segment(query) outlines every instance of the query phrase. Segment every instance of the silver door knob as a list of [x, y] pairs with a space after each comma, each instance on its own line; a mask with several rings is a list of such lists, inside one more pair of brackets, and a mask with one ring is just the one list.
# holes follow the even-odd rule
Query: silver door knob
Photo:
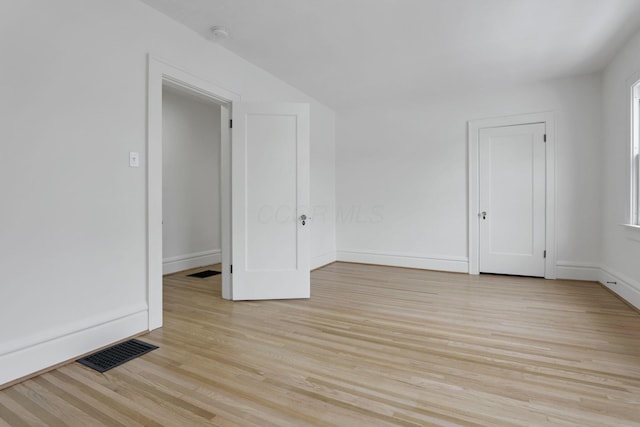
[[300, 220], [302, 225], [304, 226], [306, 225], [306, 221], [311, 219], [310, 217], [306, 217], [308, 216], [304, 214], [300, 216]]
[[484, 211], [480, 213], [479, 212], [478, 217], [483, 219], [484, 221], [486, 218], [487, 213], [488, 212]]

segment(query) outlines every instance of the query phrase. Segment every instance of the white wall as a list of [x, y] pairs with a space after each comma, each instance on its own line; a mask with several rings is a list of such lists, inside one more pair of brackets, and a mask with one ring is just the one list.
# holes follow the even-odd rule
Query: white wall
[[221, 262], [220, 149], [221, 140], [220, 119], [220, 105], [181, 92], [166, 86], [163, 90], [162, 120], [163, 184], [162, 230], [163, 234], [163, 275], [187, 269]]
[[[0, 276], [2, 280], [0, 306], [0, 378], [1, 384], [136, 333], [147, 328], [146, 283], [146, 113], [147, 53], [152, 53], [193, 74], [240, 95], [245, 102], [307, 102], [311, 104], [311, 204], [330, 207], [334, 202], [333, 112], [292, 87], [139, 2], [127, 0], [5, 0], [0, 15], [0, 121], [0, 183], [3, 202], [0, 211]], [[315, 221], [311, 255], [327, 260], [335, 246], [335, 227], [331, 214]], [[128, 168], [128, 153], [133, 150], [142, 153], [141, 168]]]
[[[316, 119], [312, 119], [311, 126], [312, 141], [310, 149], [311, 163], [310, 188], [311, 196], [311, 223], [312, 227], [310, 232], [312, 244], [311, 253], [311, 268], [315, 269], [335, 261], [336, 257], [336, 171], [335, 167], [336, 155], [334, 116], [327, 116], [326, 112], [312, 104], [311, 109], [311, 117]], [[318, 126], [318, 114], [325, 118], [320, 122], [323, 126]], [[330, 141], [333, 143], [314, 143], [314, 138], [318, 141]]]
[[345, 111], [337, 111], [337, 204], [338, 259], [457, 271], [468, 271], [467, 181], [467, 121], [477, 119], [554, 110], [556, 119], [557, 201], [556, 224], [559, 276], [596, 279], [600, 253], [600, 192], [601, 80], [599, 74], [557, 80], [489, 93], [459, 93], [421, 101], [386, 103]]
[[601, 281], [640, 309], [640, 230], [633, 230], [620, 226], [627, 221], [626, 215], [628, 204], [627, 186], [629, 173], [628, 162], [628, 152], [630, 141], [629, 120], [630, 112], [629, 97], [630, 85], [636, 80], [640, 79], [640, 32], [620, 50], [605, 70], [603, 78], [603, 102], [604, 134], [601, 152], [601, 162], [603, 166], [602, 183], [602, 272]]

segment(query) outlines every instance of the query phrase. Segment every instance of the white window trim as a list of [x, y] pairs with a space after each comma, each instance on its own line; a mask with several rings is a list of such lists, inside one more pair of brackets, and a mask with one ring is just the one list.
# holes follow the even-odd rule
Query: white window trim
[[626, 224], [621, 224], [621, 226], [628, 230], [632, 232], [640, 233], [640, 225]]
[[640, 202], [639, 185], [636, 174], [640, 173], [636, 168], [640, 167], [633, 164], [637, 162], [635, 146], [640, 139], [640, 73], [636, 73], [628, 82], [629, 92], [629, 121], [628, 125], [629, 133], [627, 153], [626, 182], [626, 206], [625, 225], [627, 229], [632, 230], [640, 229]]

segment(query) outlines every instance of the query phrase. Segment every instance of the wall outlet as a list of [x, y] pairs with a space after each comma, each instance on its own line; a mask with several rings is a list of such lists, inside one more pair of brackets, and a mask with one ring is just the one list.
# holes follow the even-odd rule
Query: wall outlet
[[130, 152], [129, 155], [129, 166], [132, 167], [139, 167], [140, 163], [139, 154], [138, 152]]

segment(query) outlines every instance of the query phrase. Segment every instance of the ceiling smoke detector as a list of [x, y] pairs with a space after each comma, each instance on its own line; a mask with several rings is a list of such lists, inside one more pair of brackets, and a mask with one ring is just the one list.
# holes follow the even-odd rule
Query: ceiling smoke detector
[[210, 28], [211, 38], [213, 40], [219, 42], [221, 42], [229, 38], [229, 33], [227, 29], [221, 26], [214, 26]]

